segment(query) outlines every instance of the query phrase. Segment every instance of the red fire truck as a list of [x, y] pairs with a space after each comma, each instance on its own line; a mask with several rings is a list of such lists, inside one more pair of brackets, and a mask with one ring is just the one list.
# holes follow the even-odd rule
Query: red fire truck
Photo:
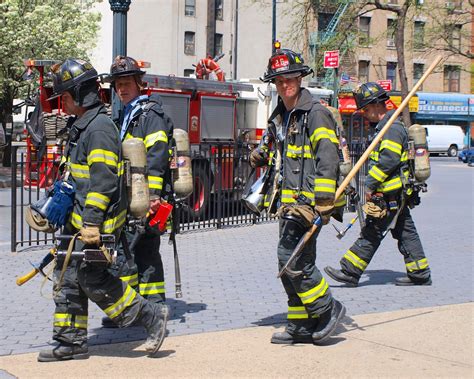
[[163, 101], [164, 110], [172, 119], [175, 127], [188, 131], [191, 147], [191, 156], [193, 164], [194, 191], [188, 200], [188, 214], [194, 219], [199, 219], [205, 216], [213, 194], [218, 192], [230, 197], [238, 190], [242, 189], [249, 173], [248, 164], [243, 162], [248, 152], [248, 145], [257, 143], [266, 125], [257, 127], [256, 100], [243, 98], [242, 92], [254, 92], [254, 87], [248, 83], [227, 82], [180, 77], [157, 75], [145, 75], [144, 80], [147, 85], [147, 93], [158, 92]]

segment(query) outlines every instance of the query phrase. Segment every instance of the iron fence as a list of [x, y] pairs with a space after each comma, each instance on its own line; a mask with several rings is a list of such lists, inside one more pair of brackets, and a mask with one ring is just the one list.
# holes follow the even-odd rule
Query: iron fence
[[[250, 177], [251, 170], [248, 161], [250, 149], [248, 144], [244, 143], [235, 144], [231, 143], [211, 143], [198, 146], [192, 153], [192, 161], [194, 189], [192, 195], [180, 204], [178, 217], [180, 233], [206, 229], [217, 229], [236, 226], [254, 224], [274, 221], [264, 212], [259, 217], [251, 213], [245, 208], [240, 200], [246, 184], [255, 179]], [[15, 251], [20, 247], [28, 247], [49, 244], [54, 241], [55, 235], [42, 233], [32, 230], [24, 220], [25, 209], [28, 205], [37, 201], [44, 195], [47, 187], [51, 186], [56, 178], [60, 160], [60, 152], [55, 150], [51, 146], [47, 148], [42, 159], [38, 160], [32, 153], [28, 151], [24, 143], [14, 143], [12, 149], [11, 234], [11, 251]], [[365, 145], [355, 144], [351, 147], [351, 154], [353, 162], [357, 161], [365, 149]], [[359, 193], [363, 193], [363, 179], [367, 171], [365, 165], [356, 177], [357, 189]], [[348, 201], [348, 211], [354, 211], [355, 206]]]

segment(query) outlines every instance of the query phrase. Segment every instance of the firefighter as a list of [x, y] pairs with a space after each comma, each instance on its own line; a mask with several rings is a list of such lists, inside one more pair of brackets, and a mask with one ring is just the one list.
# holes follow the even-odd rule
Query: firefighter
[[[395, 284], [400, 286], [431, 285], [430, 269], [408, 205], [413, 204], [411, 198], [415, 195], [407, 185], [410, 173], [407, 159], [408, 135], [403, 123], [398, 119], [391, 126], [369, 157], [369, 168], [365, 183], [365, 198], [367, 203], [364, 207], [367, 217], [365, 225], [362, 229], [359, 237], [342, 258], [340, 262], [341, 270], [336, 269], [329, 266], [325, 268], [326, 273], [335, 280], [356, 288], [361, 276], [369, 264], [388, 229], [398, 242], [398, 248], [404, 259], [407, 272], [407, 276], [395, 279]], [[376, 83], [370, 82], [360, 86], [354, 93], [354, 98], [358, 109], [364, 109], [364, 117], [375, 126], [375, 133], [381, 130], [395, 111], [387, 111], [386, 102], [389, 98], [385, 90]]]
[[[131, 138], [138, 138], [144, 141], [147, 153], [147, 170], [150, 196], [149, 213], [153, 214], [159, 206], [162, 199], [171, 196], [171, 176], [169, 164], [171, 154], [169, 146], [172, 140], [173, 132], [173, 125], [170, 118], [163, 111], [161, 99], [158, 94], [142, 95], [141, 92], [144, 87], [142, 79], [145, 72], [141, 70], [136, 60], [130, 57], [122, 56], [117, 56], [111, 66], [109, 77], [105, 80], [110, 82], [116, 93], [124, 106], [118, 124], [122, 141]], [[138, 288], [139, 293], [144, 297], [165, 307], [165, 284], [163, 264], [159, 250], [160, 244], [160, 232], [147, 226], [145, 232], [141, 237], [132, 252], [136, 265], [136, 269], [130, 268], [124, 263], [119, 269], [121, 279]], [[104, 327], [114, 327], [115, 324], [105, 317], [102, 321]], [[126, 232], [127, 239], [130, 243], [136, 231], [132, 229]]]
[[[301, 55], [286, 49], [278, 49], [269, 59], [267, 70], [261, 81], [274, 83], [278, 94], [278, 103], [268, 121], [268, 126], [261, 144], [251, 152], [250, 162], [253, 167], [257, 167], [273, 164], [271, 157], [281, 154], [279, 195], [280, 201], [279, 239], [277, 251], [279, 268], [283, 267], [304, 233], [309, 230], [316, 215], [321, 217], [324, 224], [328, 223], [335, 206], [336, 182], [339, 168], [338, 143], [335, 124], [328, 110], [319, 103], [314, 103], [308, 90], [301, 87], [302, 79], [313, 71], [305, 65]], [[303, 270], [303, 275], [293, 277], [287, 274], [282, 275], [282, 283], [288, 297], [288, 323], [285, 331], [274, 333], [270, 341], [277, 344], [308, 343], [320, 344], [332, 335], [345, 313], [345, 307], [332, 297], [328, 284], [315, 264], [317, 232], [315, 233], [296, 262], [296, 270]]]
[[[77, 116], [71, 126], [64, 156], [64, 178], [75, 189], [73, 209], [63, 230], [64, 235], [80, 235], [74, 250], [99, 247], [101, 233], [118, 235], [125, 221], [127, 209], [127, 199], [121, 174], [122, 163], [120, 141], [116, 127], [107, 115], [105, 107], [99, 99], [97, 80], [97, 72], [90, 63], [79, 59], [66, 59], [65, 61], [52, 67], [54, 98], [61, 96], [66, 113]], [[54, 317], [53, 339], [59, 342], [53, 349], [41, 351], [37, 361], [44, 362], [88, 358], [87, 333], [88, 311], [88, 299], [92, 300], [115, 322], [122, 327], [133, 323], [145, 326], [149, 336], [144, 348], [153, 355], [157, 352], [164, 338], [167, 318], [167, 310], [160, 307], [144, 298], [124, 282], [110, 273], [106, 264], [86, 262], [82, 260], [71, 260], [68, 266], [59, 261], [55, 268], [54, 298], [56, 306]], [[67, 249], [63, 242], [59, 249]]]

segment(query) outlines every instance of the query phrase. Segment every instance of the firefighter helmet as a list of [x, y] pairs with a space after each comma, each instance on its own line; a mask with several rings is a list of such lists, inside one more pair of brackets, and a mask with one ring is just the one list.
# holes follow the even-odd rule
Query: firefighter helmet
[[309, 75], [314, 71], [310, 67], [304, 64], [304, 61], [301, 55], [291, 50], [287, 49], [279, 49], [269, 58], [267, 69], [264, 75], [261, 79], [264, 82], [270, 82], [274, 80], [277, 76], [283, 75], [294, 74], [298, 74], [303, 77]]
[[[56, 98], [62, 95], [65, 91], [69, 91], [74, 95], [79, 93], [79, 89], [87, 83], [95, 86], [96, 81], [98, 74], [94, 67], [89, 62], [79, 59], [68, 58], [60, 64], [56, 64], [51, 67], [51, 71], [53, 82], [53, 95], [48, 100]], [[84, 105], [79, 101], [78, 96], [74, 96], [75, 100]]]
[[139, 65], [137, 61], [131, 57], [119, 55], [114, 59], [114, 61], [111, 66], [109, 76], [105, 80], [105, 81], [113, 83], [117, 77], [132, 76], [143, 76], [146, 72], [141, 70]]
[[39, 232], [50, 233], [54, 233], [58, 228], [53, 226], [48, 220], [45, 215], [45, 211], [49, 205], [52, 200], [52, 196], [46, 196], [39, 200], [35, 203], [28, 206], [25, 210], [25, 220], [32, 229]]
[[384, 102], [389, 99], [387, 92], [377, 83], [373, 82], [369, 82], [360, 85], [353, 93], [354, 97], [357, 107], [357, 109], [361, 109], [368, 105], [368, 104]]

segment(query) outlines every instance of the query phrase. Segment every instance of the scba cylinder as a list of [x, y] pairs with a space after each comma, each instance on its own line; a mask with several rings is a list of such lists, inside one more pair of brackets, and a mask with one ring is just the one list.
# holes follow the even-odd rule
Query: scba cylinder
[[149, 208], [149, 194], [148, 181], [146, 175], [146, 150], [144, 142], [140, 139], [136, 138], [132, 138], [124, 141], [122, 145], [124, 160], [125, 158], [126, 164], [127, 185], [129, 200], [129, 209], [132, 216], [137, 218], [141, 218], [145, 216]]
[[422, 126], [418, 124], [413, 124], [408, 131], [409, 139], [413, 141], [415, 150], [414, 153], [414, 165], [415, 177], [418, 181], [423, 182], [427, 180], [430, 176], [430, 165], [428, 149], [427, 141], [426, 136], [426, 129]]
[[183, 199], [189, 196], [193, 191], [192, 165], [190, 155], [190, 146], [188, 134], [187, 132], [181, 129], [174, 129], [173, 136], [176, 144], [175, 167], [173, 175], [174, 190], [178, 198]]

